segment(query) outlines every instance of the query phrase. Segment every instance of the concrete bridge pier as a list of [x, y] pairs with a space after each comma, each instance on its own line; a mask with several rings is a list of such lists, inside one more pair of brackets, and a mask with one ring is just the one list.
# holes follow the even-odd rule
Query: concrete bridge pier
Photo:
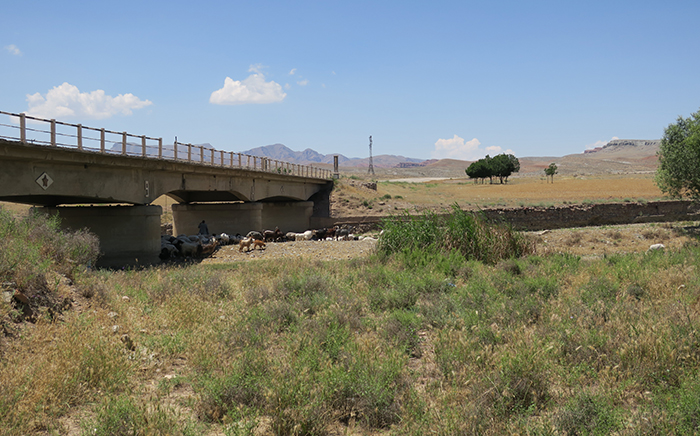
[[227, 233], [231, 235], [240, 234], [244, 235], [253, 230], [273, 229], [278, 226], [283, 232], [300, 232], [309, 229], [309, 221], [313, 211], [314, 204], [311, 200], [300, 202], [272, 202], [200, 204], [172, 204], [174, 227], [173, 231], [174, 235], [183, 234], [197, 234], [200, 221], [205, 220], [211, 233]]
[[101, 256], [96, 265], [103, 267], [116, 267], [146, 265], [154, 264], [159, 261], [160, 245], [160, 218], [163, 210], [160, 206], [149, 205], [145, 206], [130, 206], [38, 207], [34, 209], [52, 215], [59, 215], [61, 222], [61, 228], [75, 230], [86, 228], [99, 237]]

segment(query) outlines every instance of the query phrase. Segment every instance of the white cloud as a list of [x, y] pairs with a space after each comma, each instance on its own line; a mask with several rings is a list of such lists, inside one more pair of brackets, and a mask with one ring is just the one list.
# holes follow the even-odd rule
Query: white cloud
[[4, 47], [10, 54], [18, 56], [21, 56], [22, 54], [21, 50], [15, 45], [13, 44], [9, 45]]
[[248, 72], [259, 73], [257, 74], [262, 74], [262, 69], [265, 67], [261, 64], [254, 64], [250, 66]]
[[264, 75], [260, 72], [263, 67], [259, 64], [250, 66], [249, 72], [255, 72], [247, 78], [241, 81], [235, 81], [229, 77], [226, 77], [223, 88], [213, 92], [210, 97], [209, 103], [223, 105], [254, 104], [267, 104], [281, 101], [286, 97], [286, 93], [282, 89], [281, 85], [273, 81], [266, 82]]
[[51, 118], [86, 117], [96, 119], [104, 119], [118, 114], [131, 115], [133, 110], [142, 108], [153, 104], [148, 100], [141, 100], [132, 94], [120, 94], [114, 97], [105, 94], [104, 90], [96, 90], [89, 93], [85, 92], [81, 93], [77, 87], [65, 82], [63, 84], [50, 90], [43, 96], [39, 93], [27, 94], [26, 99], [30, 107], [26, 114], [44, 118]]
[[439, 139], [435, 144], [435, 148], [431, 153], [431, 157], [435, 159], [442, 159], [446, 158], [472, 161], [482, 158], [487, 154], [494, 155], [505, 153], [512, 154], [513, 152], [509, 149], [504, 151], [500, 146], [489, 146], [484, 149], [480, 148], [481, 143], [476, 137], [468, 141], [456, 135], [450, 139]]
[[309, 80], [308, 79], [304, 79], [302, 80], [297, 82], [298, 85], [302, 86], [306, 86], [309, 82]]
[[294, 75], [297, 69], [295, 68], [293, 68], [289, 73], [289, 75]]
[[608, 142], [619, 139], [619, 138], [614, 136], [608, 141], [596, 141], [595, 143], [589, 144], [585, 146], [585, 150], [596, 149], [594, 148], [602, 147], [608, 144]]

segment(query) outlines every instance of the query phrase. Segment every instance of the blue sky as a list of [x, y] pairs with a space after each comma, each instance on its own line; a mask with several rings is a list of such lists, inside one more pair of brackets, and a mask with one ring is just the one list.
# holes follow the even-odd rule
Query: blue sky
[[374, 154], [395, 154], [425, 159], [449, 157], [471, 160], [508, 151], [518, 156], [562, 156], [604, 144], [611, 139], [659, 139], [667, 125], [700, 109], [700, 4], [697, 0], [635, 1], [303, 1], [92, 2], [23, 0], [4, 4], [0, 9], [0, 109], [143, 135], [194, 143], [210, 143], [216, 148], [235, 152], [280, 142], [298, 151], [310, 148], [322, 153], [341, 153], [349, 157], [366, 157], [369, 135], [373, 136]]

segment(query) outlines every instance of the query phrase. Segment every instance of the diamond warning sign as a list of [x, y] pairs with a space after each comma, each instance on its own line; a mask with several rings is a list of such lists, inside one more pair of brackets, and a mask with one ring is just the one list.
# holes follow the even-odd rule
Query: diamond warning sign
[[53, 179], [45, 172], [44, 171], [36, 180], [37, 184], [38, 184], [45, 190], [49, 188], [53, 183]]

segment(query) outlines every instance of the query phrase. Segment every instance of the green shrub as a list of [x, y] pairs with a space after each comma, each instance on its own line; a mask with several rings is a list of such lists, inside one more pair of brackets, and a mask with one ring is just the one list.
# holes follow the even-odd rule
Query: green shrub
[[602, 436], [611, 434], [621, 426], [621, 419], [619, 414], [615, 409], [611, 401], [607, 397], [593, 395], [586, 393], [581, 393], [569, 401], [566, 405], [556, 416], [555, 421], [556, 425], [563, 433], [571, 436], [598, 435]]
[[84, 230], [69, 232], [59, 230], [59, 217], [51, 217], [38, 213], [31, 212], [20, 218], [0, 207], [0, 281], [15, 283], [19, 289], [24, 291], [43, 284], [43, 275], [51, 269], [70, 276], [79, 268], [94, 264], [99, 254], [99, 243], [97, 237]]
[[489, 222], [483, 214], [463, 211], [456, 203], [452, 208], [452, 213], [443, 216], [428, 212], [419, 217], [413, 217], [407, 213], [400, 217], [392, 217], [381, 222], [384, 232], [378, 243], [378, 251], [385, 255], [414, 250], [438, 251], [448, 253], [454, 250], [460, 253], [467, 259], [474, 259], [489, 263], [495, 263], [499, 260], [526, 255], [532, 252], [532, 246], [526, 238], [506, 224]]
[[186, 436], [200, 434], [201, 429], [190, 422], [182, 422], [174, 410], [165, 408], [158, 404], [154, 407], [147, 407], [134, 398], [126, 395], [121, 395], [114, 397], [107, 397], [105, 401], [98, 409], [95, 418], [82, 422], [82, 436], [128, 436], [143, 435], [164, 436], [168, 435], [179, 436]]
[[420, 342], [420, 338], [418, 332], [422, 324], [421, 319], [414, 312], [402, 310], [397, 310], [392, 312], [385, 324], [383, 333], [385, 337], [389, 342], [394, 344], [400, 349], [408, 355], [414, 357], [421, 357]]

